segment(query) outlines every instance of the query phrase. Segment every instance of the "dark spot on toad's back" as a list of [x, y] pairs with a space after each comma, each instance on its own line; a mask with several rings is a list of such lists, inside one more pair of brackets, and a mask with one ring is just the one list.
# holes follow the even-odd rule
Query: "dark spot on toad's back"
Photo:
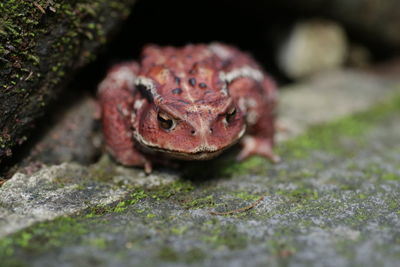
[[195, 86], [196, 84], [196, 79], [195, 78], [191, 78], [190, 77], [189, 82], [191, 86]]
[[182, 93], [182, 89], [180, 88], [176, 88], [172, 90], [172, 93], [175, 94], [181, 94]]
[[203, 82], [199, 83], [200, 88], [205, 88], [208, 86], [204, 83]]
[[188, 104], [190, 103], [183, 100], [177, 100], [180, 102], [187, 105]]

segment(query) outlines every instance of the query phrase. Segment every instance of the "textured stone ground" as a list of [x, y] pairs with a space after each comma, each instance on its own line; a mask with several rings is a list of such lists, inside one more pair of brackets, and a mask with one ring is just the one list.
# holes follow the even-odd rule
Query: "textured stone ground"
[[[59, 266], [124, 266], [129, 265], [162, 266], [263, 266], [267, 265], [316, 266], [397, 266], [400, 259], [400, 142], [400, 97], [386, 97], [399, 89], [393, 82], [355, 73], [340, 74], [336, 73], [308, 85], [333, 84], [337, 94], [316, 88], [294, 97], [292, 107], [311, 98], [316, 101], [329, 98], [326, 103], [318, 108], [312, 105], [297, 105], [305, 108], [281, 113], [286, 122], [304, 112], [304, 122], [287, 133], [277, 149], [283, 159], [281, 163], [274, 165], [260, 158], [254, 158], [239, 164], [232, 161], [234, 151], [215, 161], [188, 165], [180, 170], [161, 169], [148, 178], [139, 170], [119, 167], [106, 157], [89, 167], [68, 163], [43, 169], [32, 175], [17, 174], [0, 188], [0, 257], [4, 265], [54, 266], [55, 261]], [[282, 97], [283, 105], [291, 105], [288, 96], [297, 92], [288, 90]], [[385, 95], [387, 100], [380, 104], [379, 97]]]

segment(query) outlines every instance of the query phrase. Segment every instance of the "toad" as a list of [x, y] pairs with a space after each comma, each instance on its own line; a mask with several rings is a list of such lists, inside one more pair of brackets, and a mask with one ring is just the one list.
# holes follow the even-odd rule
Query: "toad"
[[120, 164], [131, 166], [142, 166], [148, 174], [152, 171], [152, 164], [162, 159], [199, 160], [207, 160], [215, 157], [236, 143], [240, 143], [242, 148], [236, 159], [241, 160], [253, 155], [259, 155], [276, 161], [280, 158], [273, 153], [274, 135], [275, 129], [274, 125], [277, 96], [276, 85], [270, 77], [251, 56], [234, 47], [219, 43], [188, 45], [179, 48], [150, 45], [144, 48], [140, 61], [125, 62], [112, 67], [98, 89], [98, 95], [101, 111], [103, 131], [107, 150]]

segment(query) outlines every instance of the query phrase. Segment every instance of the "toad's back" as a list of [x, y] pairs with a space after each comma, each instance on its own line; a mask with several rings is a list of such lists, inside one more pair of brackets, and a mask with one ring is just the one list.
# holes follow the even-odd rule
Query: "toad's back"
[[[227, 95], [226, 81], [222, 80], [222, 75], [231, 70], [237, 65], [254, 65], [248, 57], [234, 48], [219, 44], [213, 44], [209, 45], [189, 45], [180, 48], [170, 47], [147, 46], [143, 52], [139, 77], [144, 77], [154, 83], [154, 89], [158, 95], [167, 101], [178, 101], [184, 104], [202, 103], [215, 101]], [[235, 61], [231, 60], [235, 57]]]

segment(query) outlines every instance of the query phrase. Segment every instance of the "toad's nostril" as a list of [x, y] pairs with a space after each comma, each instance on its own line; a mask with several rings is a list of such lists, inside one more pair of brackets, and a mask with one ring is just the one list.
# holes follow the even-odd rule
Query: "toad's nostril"
[[213, 128], [211, 128], [209, 129], [210, 133], [213, 133]]
[[194, 135], [195, 135], [196, 131], [195, 130], [191, 130], [191, 134]]

